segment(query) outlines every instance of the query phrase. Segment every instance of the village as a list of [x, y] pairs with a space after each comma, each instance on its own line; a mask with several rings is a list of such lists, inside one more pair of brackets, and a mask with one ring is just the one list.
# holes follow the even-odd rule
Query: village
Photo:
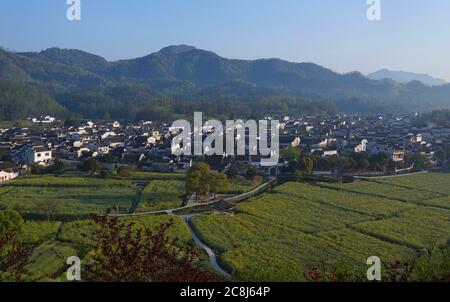
[[[232, 156], [227, 154], [210, 156], [203, 156], [200, 160], [208, 163], [213, 171], [224, 172], [231, 169], [238, 174], [245, 174], [250, 169], [257, 170], [260, 175], [275, 176], [289, 169], [289, 157], [282, 151], [289, 147], [301, 150], [302, 155], [312, 158], [314, 165], [309, 173], [317, 175], [346, 175], [400, 173], [446, 166], [446, 151], [450, 141], [450, 128], [436, 127], [417, 128], [412, 121], [417, 114], [399, 116], [349, 116], [343, 115], [324, 118], [316, 116], [294, 117], [266, 117], [266, 119], [280, 119], [280, 158], [276, 167], [264, 167], [260, 165], [261, 156], [239, 155]], [[0, 182], [10, 181], [22, 174], [29, 172], [32, 165], [48, 166], [58, 160], [65, 164], [76, 165], [87, 159], [97, 159], [102, 165], [103, 169], [113, 170], [125, 166], [131, 166], [142, 171], [172, 173], [185, 173], [199, 157], [186, 155], [174, 156], [172, 141], [178, 132], [171, 127], [171, 122], [161, 122], [143, 121], [133, 124], [123, 124], [119, 122], [99, 122], [85, 121], [73, 126], [49, 116], [28, 119], [29, 127], [13, 127], [0, 129]], [[418, 153], [424, 162], [417, 167], [417, 157]], [[204, 129], [205, 135], [212, 129]]]

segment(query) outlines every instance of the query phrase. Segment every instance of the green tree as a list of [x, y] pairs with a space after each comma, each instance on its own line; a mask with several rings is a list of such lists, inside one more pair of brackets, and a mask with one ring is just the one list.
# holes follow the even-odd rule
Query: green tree
[[209, 184], [211, 171], [209, 165], [205, 163], [200, 162], [196, 162], [188, 171], [186, 181], [186, 189], [189, 194], [195, 192], [197, 196], [200, 195], [206, 195], [209, 191]]
[[226, 171], [227, 178], [231, 180], [235, 178], [238, 174], [238, 171], [236, 167], [232, 166], [231, 168]]
[[13, 210], [10, 210], [6, 211], [0, 212], [0, 234], [6, 234], [6, 233], [16, 229], [20, 229], [23, 223], [23, 221], [19, 213]]
[[214, 199], [216, 197], [216, 193], [226, 191], [229, 187], [229, 183], [227, 178], [225, 174], [221, 173], [211, 173], [210, 176], [209, 181], [210, 191], [215, 194], [214, 195]]
[[201, 176], [200, 173], [201, 172], [196, 171], [189, 172], [186, 178], [185, 186], [187, 194], [191, 194], [196, 193], [196, 195], [199, 189], [200, 181]]
[[302, 163], [303, 169], [306, 174], [311, 175], [313, 171], [314, 163], [311, 157], [309, 156], [304, 156], [302, 160]]
[[288, 145], [286, 148], [281, 151], [282, 156], [287, 160], [290, 161], [298, 161], [301, 155], [301, 153], [300, 149], [292, 146], [293, 145]]
[[390, 155], [384, 152], [380, 152], [380, 153], [372, 155], [369, 158], [370, 165], [374, 171], [375, 170], [376, 170], [384, 172], [386, 170], [387, 166], [387, 165], [391, 160]]
[[417, 152], [413, 155], [412, 160], [412, 161], [414, 165], [414, 169], [417, 171], [421, 171], [429, 169], [431, 165], [427, 157], [423, 154], [419, 152]]
[[79, 167], [80, 169], [81, 170], [89, 174], [90, 175], [97, 175], [101, 172], [102, 168], [102, 166], [101, 162], [95, 159], [88, 159], [83, 161], [82, 161]]
[[26, 267], [29, 263], [29, 259], [33, 249], [31, 246], [22, 244], [17, 237], [22, 230], [23, 221], [20, 215], [15, 211], [7, 211], [0, 212], [0, 280], [9, 281], [22, 281], [26, 270]]
[[58, 174], [60, 174], [64, 172], [65, 166], [64, 162], [58, 159], [57, 158], [54, 162], [52, 167], [53, 173]]
[[258, 171], [257, 169], [253, 167], [249, 167], [246, 173], [246, 178], [250, 180], [251, 180], [255, 177], [259, 175]]
[[122, 178], [127, 178], [131, 177], [133, 173], [133, 169], [130, 167], [122, 166], [117, 169], [117, 175]]

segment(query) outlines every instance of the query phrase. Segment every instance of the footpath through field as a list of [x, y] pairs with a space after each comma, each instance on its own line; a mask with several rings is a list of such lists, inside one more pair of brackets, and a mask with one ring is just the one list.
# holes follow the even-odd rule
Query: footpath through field
[[209, 205], [213, 205], [217, 203], [225, 201], [226, 202], [230, 202], [234, 203], [242, 201], [249, 198], [257, 196], [263, 193], [268, 189], [274, 184], [276, 183], [277, 179], [272, 177], [270, 180], [251, 191], [237, 195], [218, 200], [214, 200], [209, 202], [198, 204], [200, 203], [194, 203], [186, 206], [164, 210], [143, 212], [139, 213], [123, 214], [109, 214], [110, 216], [119, 217], [127, 217], [144, 216], [151, 215], [164, 214], [173, 215], [175, 212], [183, 210], [190, 209], [200, 206]]
[[189, 222], [189, 221], [194, 215], [183, 215], [180, 217], [182, 217], [186, 224], [191, 234], [193, 239], [197, 245], [207, 252], [208, 256], [209, 256], [210, 262], [215, 271], [225, 277], [231, 277], [231, 275], [221, 268], [218, 263], [216, 255], [212, 249], [202, 242], [193, 229]]
[[[245, 193], [206, 203], [200, 204], [193, 204], [182, 207], [158, 211], [145, 212], [141, 213], [123, 214], [110, 214], [110, 216], [119, 217], [131, 217], [152, 215], [163, 214], [173, 215], [177, 211], [195, 208], [196, 207], [206, 205], [213, 205], [213, 204], [225, 201], [234, 203], [239, 202], [252, 197], [257, 196], [263, 193], [273, 186], [277, 182], [277, 178], [271, 178], [270, 180], [258, 187], [251, 191]], [[226, 277], [230, 277], [230, 274], [228, 273], [219, 266], [216, 255], [212, 249], [201, 241], [191, 226], [189, 221], [195, 214], [189, 215], [179, 215], [183, 220], [186, 224], [190, 232], [195, 243], [207, 252], [212, 266], [215, 271], [221, 275]]]

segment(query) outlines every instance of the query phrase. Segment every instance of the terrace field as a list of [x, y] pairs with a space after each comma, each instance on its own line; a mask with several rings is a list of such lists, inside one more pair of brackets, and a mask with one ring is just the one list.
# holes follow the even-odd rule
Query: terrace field
[[185, 185], [184, 181], [176, 180], [152, 180], [145, 188], [142, 193], [139, 204], [137, 208], [136, 212], [141, 212], [156, 211], [180, 207], [183, 205], [183, 200], [185, 193]]
[[136, 189], [131, 181], [127, 180], [93, 178], [87, 177], [77, 177], [34, 176], [21, 178], [9, 184], [0, 187], [0, 209], [14, 209], [24, 216], [43, 219], [57, 218], [68, 218], [75, 219], [78, 217], [86, 217], [92, 213], [103, 213], [108, 209], [112, 209], [118, 212], [126, 213], [132, 206], [137, 194]]
[[372, 181], [354, 181], [356, 182], [345, 184], [321, 184], [325, 187], [340, 190], [346, 192], [351, 192], [394, 200], [418, 204], [425, 205], [427, 200], [429, 200], [443, 196], [442, 194], [426, 190], [405, 188], [403, 187]]
[[[107, 178], [89, 177], [79, 172], [75, 173], [69, 172], [61, 176], [45, 175], [33, 175], [22, 177], [10, 183], [0, 186], [0, 209], [14, 209], [26, 217], [41, 219], [81, 219], [86, 218], [92, 213], [103, 213], [110, 210], [116, 213], [127, 213], [134, 209], [137, 203], [139, 210], [158, 210], [181, 206], [183, 200], [185, 175], [181, 174], [153, 173], [136, 171], [126, 178], [112, 177]], [[141, 194], [136, 183], [150, 183]]]
[[[380, 257], [384, 263], [415, 257], [422, 249], [447, 243], [450, 237], [450, 175], [431, 173], [394, 178], [374, 179], [344, 184], [312, 184], [289, 182], [278, 186], [262, 195], [237, 204], [234, 215], [203, 215], [192, 218], [191, 225], [201, 239], [217, 253], [221, 266], [241, 281], [303, 281], [306, 268], [313, 263], [339, 264], [344, 262], [365, 273], [367, 258], [374, 255]], [[75, 255], [85, 260], [95, 243], [92, 238], [97, 226], [89, 219], [89, 213], [104, 213], [108, 208], [125, 214], [135, 208], [136, 212], [160, 210], [182, 206], [185, 193], [183, 175], [140, 172], [134, 172], [131, 176], [124, 178], [114, 177], [96, 178], [74, 173], [61, 176], [35, 176], [23, 177], [0, 187], [0, 209], [14, 209], [20, 212], [26, 220], [19, 241], [34, 245], [32, 262], [27, 268], [28, 275], [47, 281], [64, 281], [64, 257]], [[179, 244], [192, 244], [189, 230], [181, 217], [165, 215], [120, 218], [122, 221], [133, 222], [136, 228], [144, 226], [154, 227], [173, 218], [175, 223], [169, 230], [169, 237], [180, 239]], [[247, 191], [258, 184], [232, 184], [230, 191]], [[206, 255], [202, 254], [204, 266], [210, 268]]]
[[[92, 236], [96, 229], [96, 225], [90, 220], [63, 222], [34, 222], [26, 221], [23, 227], [23, 232], [19, 235], [19, 240], [25, 243], [34, 245], [34, 249], [30, 259], [30, 263], [26, 268], [26, 274], [34, 279], [42, 281], [64, 281], [65, 276], [64, 271], [66, 259], [71, 256], [78, 256], [81, 260], [86, 259], [87, 254], [93, 248], [95, 243], [92, 238]], [[191, 240], [191, 236], [187, 227], [180, 217], [164, 215], [151, 216], [131, 218], [122, 218], [120, 221], [133, 223], [134, 228], [148, 227], [153, 228], [163, 223], [173, 221], [173, 225], [168, 229], [168, 236], [173, 239], [178, 238], [180, 244], [186, 244]], [[205, 260], [206, 257], [200, 254]]]
[[[304, 281], [304, 272], [308, 265], [324, 262], [328, 264], [336, 264], [344, 262], [356, 268], [367, 268], [366, 263], [367, 258], [374, 255], [380, 257], [385, 264], [392, 261], [409, 259], [419, 253], [422, 249], [444, 244], [450, 241], [450, 211], [438, 206], [445, 206], [449, 199], [444, 188], [438, 192], [428, 188], [427, 183], [423, 180], [426, 175], [407, 176], [402, 184], [402, 178], [385, 180], [361, 181], [345, 184], [308, 184], [291, 182], [276, 187], [273, 191], [239, 204], [235, 216], [201, 216], [193, 218], [192, 223], [195, 230], [206, 243], [218, 252], [222, 265], [240, 279], [246, 281]], [[440, 186], [450, 186], [450, 178], [447, 174], [441, 179], [442, 174], [429, 174], [428, 176], [439, 181]], [[417, 176], [417, 186], [413, 181]], [[429, 180], [430, 187], [435, 183]]]

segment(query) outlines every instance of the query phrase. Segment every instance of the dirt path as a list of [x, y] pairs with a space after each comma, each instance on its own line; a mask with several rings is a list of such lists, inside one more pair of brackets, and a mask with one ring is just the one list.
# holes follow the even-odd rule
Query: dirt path
[[220, 265], [218, 264], [216, 255], [213, 250], [204, 243], [203, 243], [195, 232], [190, 224], [190, 220], [194, 215], [185, 215], [181, 216], [186, 224], [192, 236], [192, 237], [196, 244], [206, 251], [209, 257], [211, 265], [217, 273], [225, 277], [231, 277], [231, 275], [220, 267]]

